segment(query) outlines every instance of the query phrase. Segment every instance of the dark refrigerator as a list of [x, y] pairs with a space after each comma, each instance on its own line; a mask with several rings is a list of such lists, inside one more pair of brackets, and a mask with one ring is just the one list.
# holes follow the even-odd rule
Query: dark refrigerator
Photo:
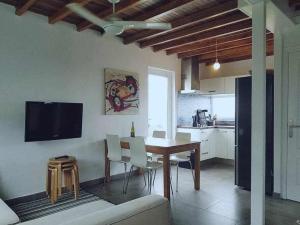
[[[235, 184], [247, 190], [251, 190], [251, 85], [252, 78], [249, 77], [236, 78], [236, 93], [235, 91], [236, 103], [235, 135]], [[271, 195], [273, 194], [273, 157], [273, 139], [274, 103], [274, 77], [272, 73], [268, 73], [266, 77], [266, 194]]]

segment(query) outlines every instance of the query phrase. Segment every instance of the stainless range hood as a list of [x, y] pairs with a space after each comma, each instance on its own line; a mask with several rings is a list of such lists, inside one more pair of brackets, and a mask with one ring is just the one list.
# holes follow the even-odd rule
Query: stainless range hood
[[192, 58], [182, 59], [181, 64], [181, 89], [180, 93], [183, 94], [198, 93], [200, 92], [200, 88], [199, 69], [199, 63], [197, 57], [190, 57]]

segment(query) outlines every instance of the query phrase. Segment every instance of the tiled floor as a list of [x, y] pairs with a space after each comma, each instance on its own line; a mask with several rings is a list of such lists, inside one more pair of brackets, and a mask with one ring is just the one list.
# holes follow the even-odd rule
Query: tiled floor
[[[196, 192], [193, 188], [193, 180], [190, 171], [186, 169], [180, 169], [179, 186], [179, 191], [172, 196], [171, 205], [173, 221], [173, 225], [250, 225], [250, 192], [237, 188], [234, 184], [234, 171], [232, 166], [221, 164], [214, 164], [201, 169], [201, 190]], [[122, 195], [122, 180], [118, 180], [104, 185], [91, 187], [86, 190], [99, 196], [113, 203], [118, 204], [143, 196], [148, 194], [147, 188], [144, 187], [144, 181], [142, 176], [137, 176], [130, 180], [127, 195]], [[300, 203], [271, 198], [269, 196], [266, 201], [266, 225], [297, 225], [296, 221], [300, 219]], [[153, 193], [162, 194], [162, 174], [160, 170], [157, 176]], [[173, 168], [173, 178], [176, 174], [175, 168]], [[173, 185], [175, 190], [175, 181]]]

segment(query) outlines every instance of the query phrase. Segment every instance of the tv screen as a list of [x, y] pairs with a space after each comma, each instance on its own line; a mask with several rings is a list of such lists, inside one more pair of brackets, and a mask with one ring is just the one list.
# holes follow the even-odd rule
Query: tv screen
[[41, 141], [62, 139], [77, 138], [81, 137], [82, 133], [82, 121], [83, 103], [64, 103], [54, 102], [50, 103], [40, 102], [26, 102], [26, 110], [25, 133], [25, 142]]

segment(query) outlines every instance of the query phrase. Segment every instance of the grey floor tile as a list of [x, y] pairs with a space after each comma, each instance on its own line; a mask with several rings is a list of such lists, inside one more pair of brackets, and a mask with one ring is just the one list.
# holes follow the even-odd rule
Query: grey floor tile
[[[214, 164], [201, 169], [201, 176], [200, 191], [195, 191], [193, 187], [193, 179], [189, 169], [179, 169], [179, 192], [175, 193], [176, 179], [176, 168], [172, 167], [172, 182], [174, 193], [171, 198], [171, 205], [173, 225], [250, 225], [250, 192], [239, 188], [234, 185], [234, 167], [229, 165], [219, 164]], [[116, 180], [104, 185], [98, 185], [86, 188], [86, 190], [97, 195], [106, 200], [115, 204], [120, 204], [149, 194], [147, 187], [144, 186], [144, 180], [142, 176], [136, 176], [131, 179], [128, 187], [128, 191], [126, 195], [122, 194], [122, 190], [123, 180]], [[300, 219], [300, 203], [268, 197], [266, 199], [266, 225], [298, 225], [295, 220]], [[154, 187], [152, 193], [163, 195], [162, 171], [158, 171]]]

